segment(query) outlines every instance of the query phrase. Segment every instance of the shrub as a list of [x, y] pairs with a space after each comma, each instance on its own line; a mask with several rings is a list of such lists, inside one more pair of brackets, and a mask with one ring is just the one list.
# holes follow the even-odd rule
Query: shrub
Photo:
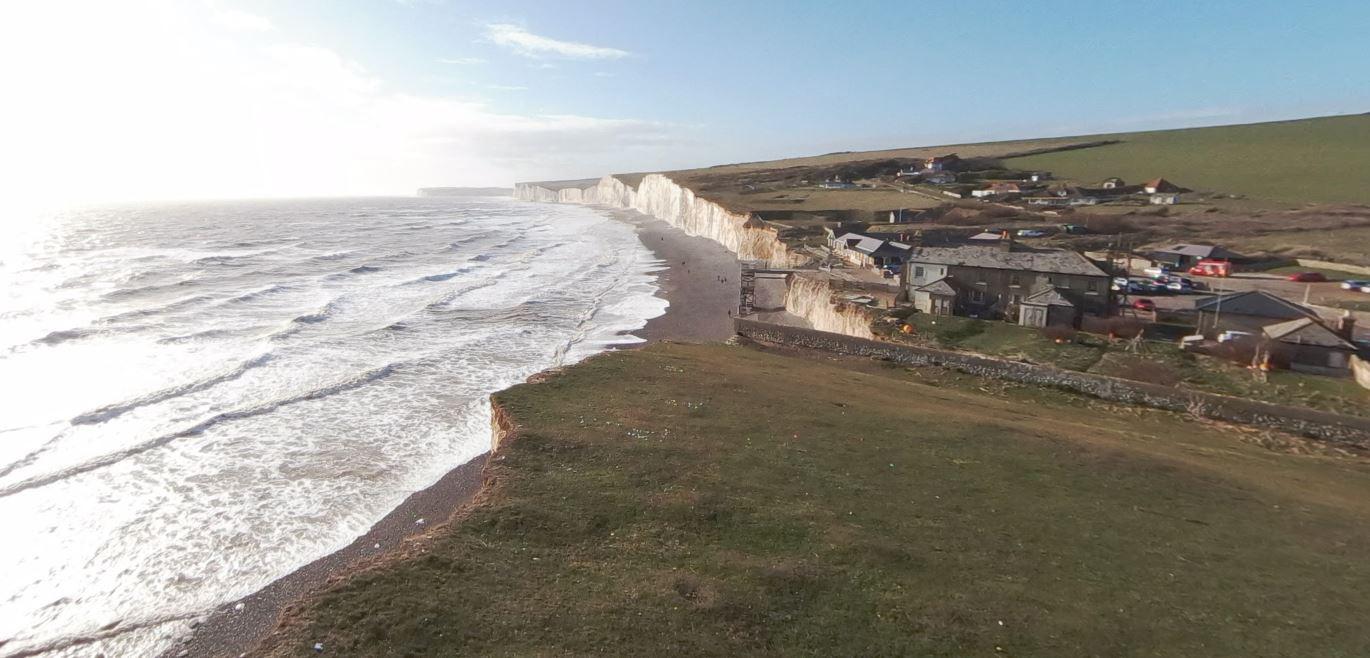
[[1053, 342], [1059, 344], [1063, 344], [1073, 342], [1078, 332], [1072, 327], [1065, 325], [1050, 325], [1041, 330], [1042, 335]]

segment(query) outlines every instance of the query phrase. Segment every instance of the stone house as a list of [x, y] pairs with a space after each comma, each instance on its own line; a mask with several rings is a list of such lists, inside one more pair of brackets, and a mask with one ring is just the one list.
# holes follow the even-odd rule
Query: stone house
[[[1027, 248], [1006, 237], [993, 245], [972, 245], [953, 247], [927, 247], [916, 249], [906, 258], [901, 279], [906, 297], [922, 312], [1009, 319], [1031, 326], [1045, 326], [1049, 324], [1076, 324], [1083, 314], [1107, 315], [1111, 308], [1110, 278], [1107, 273], [1077, 252], [1057, 249]], [[1027, 313], [1020, 313], [1021, 308], [1037, 309]]]

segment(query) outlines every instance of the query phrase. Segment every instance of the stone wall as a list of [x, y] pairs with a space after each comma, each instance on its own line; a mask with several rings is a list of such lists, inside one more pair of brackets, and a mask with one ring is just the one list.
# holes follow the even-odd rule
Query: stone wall
[[1192, 414], [1211, 419], [1272, 429], [1359, 448], [1370, 448], [1370, 419], [1265, 403], [1227, 396], [1191, 391], [1038, 365], [997, 359], [984, 356], [865, 339], [826, 332], [736, 318], [735, 327], [738, 335], [760, 342], [822, 350], [841, 354], [879, 358], [907, 365], [931, 365], [945, 367], [969, 374], [1057, 388], [1106, 400]]

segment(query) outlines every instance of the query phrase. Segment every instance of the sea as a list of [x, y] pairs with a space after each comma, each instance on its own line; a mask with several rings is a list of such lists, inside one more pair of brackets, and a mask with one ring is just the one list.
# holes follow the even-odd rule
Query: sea
[[634, 228], [591, 208], [483, 196], [227, 202], [107, 207], [61, 213], [9, 228], [0, 254], [0, 655], [151, 656], [167, 650], [209, 612], [349, 543], [410, 495], [488, 449], [491, 437], [489, 395], [540, 371], [640, 340], [629, 334], [666, 310], [653, 274], [663, 266], [637, 239]]

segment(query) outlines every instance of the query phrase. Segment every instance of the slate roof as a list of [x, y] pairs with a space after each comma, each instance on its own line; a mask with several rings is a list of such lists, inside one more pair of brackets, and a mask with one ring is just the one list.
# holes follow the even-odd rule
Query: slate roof
[[916, 250], [906, 258], [912, 263], [963, 266], [1057, 274], [1069, 274], [1091, 276], [1108, 276], [1104, 272], [1079, 253], [1072, 251], [1056, 249], [1038, 249], [1019, 246], [1006, 252], [1001, 245], [988, 246], [969, 245], [956, 247], [926, 247]]
[[1315, 345], [1319, 347], [1327, 347], [1346, 350], [1355, 350], [1356, 346], [1330, 329], [1321, 322], [1312, 318], [1299, 318], [1299, 319], [1270, 325], [1260, 329], [1269, 337], [1282, 343], [1291, 343], [1295, 345]]
[[913, 247], [903, 243], [871, 237], [855, 233], [846, 233], [836, 239], [841, 241], [850, 249], [873, 256], [906, 256]]
[[1220, 246], [1195, 244], [1176, 244], [1170, 247], [1157, 250], [1157, 253], [1167, 253], [1198, 258], [1215, 258], [1220, 259], [1241, 258], [1240, 254], [1235, 253]]
[[953, 295], [957, 294], [957, 287], [953, 285], [950, 277], [943, 277], [917, 288], [917, 290], [932, 294]]
[[1287, 320], [1305, 318], [1317, 318], [1317, 313], [1308, 308], [1264, 291], [1255, 290], [1211, 297], [1196, 303], [1195, 310], [1262, 317], [1280, 320]]
[[1061, 289], [1054, 287], [1048, 287], [1032, 294], [1025, 298], [1022, 303], [1027, 304], [1041, 306], [1062, 306], [1074, 308], [1077, 305], [1063, 293]]
[[985, 231], [972, 236], [967, 239], [978, 241], [997, 241], [1003, 239], [1003, 237], [1000, 233]]

